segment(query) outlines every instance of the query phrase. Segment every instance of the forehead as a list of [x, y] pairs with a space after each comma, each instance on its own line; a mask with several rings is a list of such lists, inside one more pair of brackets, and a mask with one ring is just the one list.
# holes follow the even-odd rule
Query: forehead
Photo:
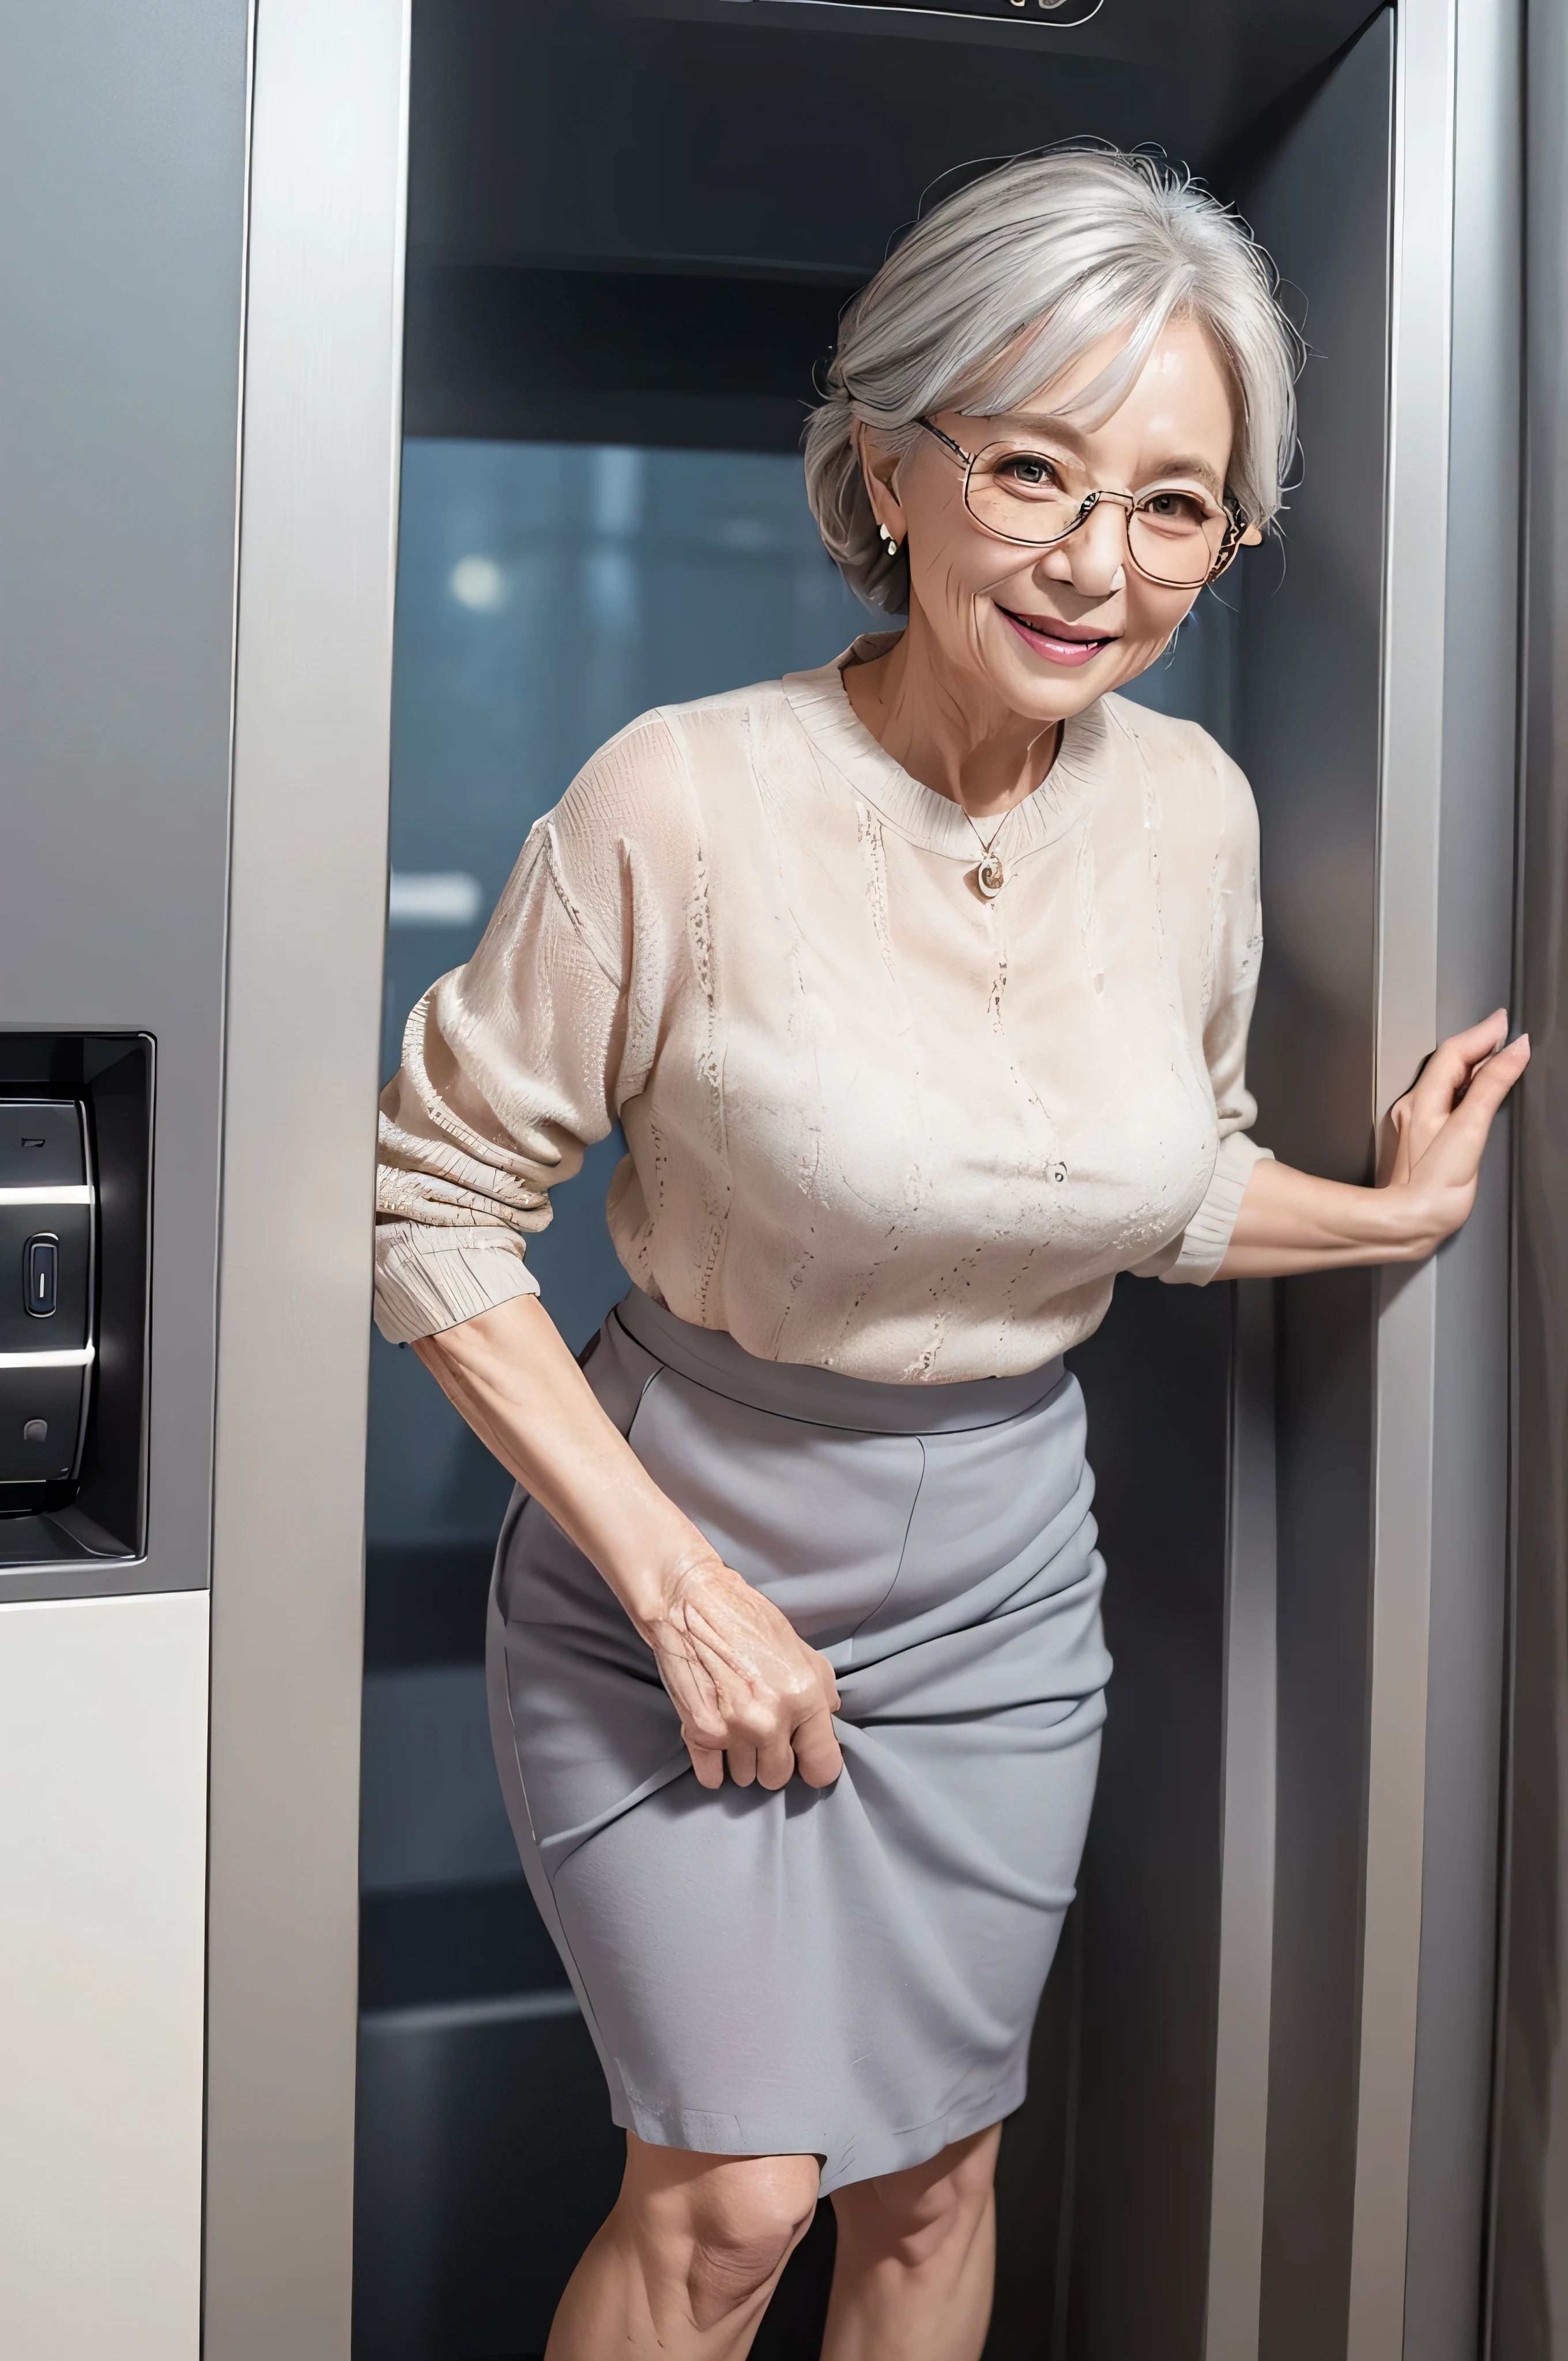
[[1123, 331], [1101, 339], [1048, 384], [1006, 411], [970, 414], [987, 440], [1016, 434], [1047, 436], [1059, 448], [1082, 456], [1135, 446], [1140, 458], [1157, 466], [1177, 465], [1223, 476], [1235, 432], [1231, 379], [1206, 331], [1188, 318], [1168, 322], [1138, 373], [1115, 407], [1107, 412], [1084, 399], [1102, 374], [1114, 367], [1128, 339]]
[[[1231, 401], [1231, 373], [1209, 329], [1190, 316], [1180, 314], [1168, 320], [1156, 336], [1136, 376], [1124, 391], [1119, 409], [1143, 410], [1166, 401], [1217, 408], [1228, 416]], [[1094, 395], [1098, 380], [1116, 371], [1135, 332], [1135, 323], [1127, 323], [1095, 340], [1020, 406], [1031, 411], [1067, 412]]]

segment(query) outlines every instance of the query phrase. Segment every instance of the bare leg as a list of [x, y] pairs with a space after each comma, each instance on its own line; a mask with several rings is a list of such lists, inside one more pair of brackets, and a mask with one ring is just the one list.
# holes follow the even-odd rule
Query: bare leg
[[627, 2167], [617, 2203], [574, 2272], [554, 2318], [545, 2361], [742, 2361], [785, 2262], [814, 2216], [819, 2172], [817, 2160], [808, 2156], [728, 2158], [651, 2146], [629, 2133]]
[[921, 2167], [839, 2189], [832, 2197], [838, 2222], [838, 2255], [821, 2361], [979, 2361], [988, 2327], [993, 2290], [995, 2235], [993, 2183], [1000, 2125], [950, 2146]]

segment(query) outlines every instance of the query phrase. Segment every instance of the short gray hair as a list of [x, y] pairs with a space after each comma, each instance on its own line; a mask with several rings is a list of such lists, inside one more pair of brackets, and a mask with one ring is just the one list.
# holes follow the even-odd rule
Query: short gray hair
[[985, 174], [926, 214], [844, 312], [822, 403], [810, 414], [804, 438], [806, 492], [827, 548], [863, 602], [899, 614], [908, 608], [907, 551], [890, 556], [880, 541], [855, 443], [858, 420], [907, 450], [916, 442], [919, 417], [945, 411], [1003, 413], [1052, 381], [1110, 331], [1129, 329], [1127, 345], [1075, 400], [1071, 412], [1091, 424], [1114, 411], [1171, 317], [1191, 317], [1210, 334], [1231, 376], [1240, 422], [1227, 489], [1249, 522], [1266, 528], [1277, 516], [1296, 441], [1294, 386], [1303, 347], [1277, 302], [1273, 267], [1244, 222], [1190, 178], [1150, 156], [1085, 145], [1010, 163]]

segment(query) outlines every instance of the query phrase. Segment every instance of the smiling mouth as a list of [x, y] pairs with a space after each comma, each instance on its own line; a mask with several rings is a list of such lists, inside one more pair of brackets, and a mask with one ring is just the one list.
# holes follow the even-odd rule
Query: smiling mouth
[[1098, 632], [1049, 617], [1028, 617], [1002, 607], [998, 609], [1025, 644], [1050, 663], [1079, 667], [1092, 660], [1101, 651], [1113, 644], [1119, 634]]

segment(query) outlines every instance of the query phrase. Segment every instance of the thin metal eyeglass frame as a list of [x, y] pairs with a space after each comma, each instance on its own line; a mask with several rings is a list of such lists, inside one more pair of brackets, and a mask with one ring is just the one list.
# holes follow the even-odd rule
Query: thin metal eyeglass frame
[[1034, 548], [1058, 547], [1083, 526], [1099, 504], [1107, 500], [1124, 508], [1128, 562], [1146, 580], [1157, 587], [1197, 590], [1212, 585], [1230, 567], [1242, 545], [1247, 522], [1228, 494], [1222, 507], [1225, 528], [1220, 548], [1207, 573], [1199, 581], [1179, 581], [1155, 574], [1136, 557], [1132, 547], [1130, 527], [1139, 495], [1106, 488], [1092, 489], [1086, 496], [1071, 523], [1061, 533], [1041, 541], [1003, 533], [979, 515], [970, 502], [972, 470], [984, 451], [970, 453], [923, 415], [915, 422], [956, 457], [964, 467], [963, 500], [966, 510], [985, 533], [1014, 545]]

